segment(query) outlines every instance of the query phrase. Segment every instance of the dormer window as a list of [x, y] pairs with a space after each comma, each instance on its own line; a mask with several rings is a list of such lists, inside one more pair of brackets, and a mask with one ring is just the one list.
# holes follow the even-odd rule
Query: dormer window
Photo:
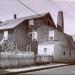
[[49, 40], [53, 40], [54, 38], [54, 31], [49, 31]]
[[35, 20], [31, 19], [29, 21], [29, 27], [32, 27], [34, 25], [34, 21]]

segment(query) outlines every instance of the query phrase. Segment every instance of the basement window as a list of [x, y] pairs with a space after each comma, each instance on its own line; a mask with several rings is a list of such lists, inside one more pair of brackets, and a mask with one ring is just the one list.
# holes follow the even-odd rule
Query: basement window
[[4, 40], [8, 40], [8, 31], [4, 31], [4, 37], [3, 35], [4, 39]]

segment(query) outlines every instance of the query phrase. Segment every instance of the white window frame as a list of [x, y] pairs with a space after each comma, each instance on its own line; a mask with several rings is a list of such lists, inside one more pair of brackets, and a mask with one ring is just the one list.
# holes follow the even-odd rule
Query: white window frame
[[35, 20], [31, 19], [29, 21], [29, 27], [34, 25], [34, 21]]
[[32, 34], [32, 40], [37, 40], [37, 31], [33, 31]]

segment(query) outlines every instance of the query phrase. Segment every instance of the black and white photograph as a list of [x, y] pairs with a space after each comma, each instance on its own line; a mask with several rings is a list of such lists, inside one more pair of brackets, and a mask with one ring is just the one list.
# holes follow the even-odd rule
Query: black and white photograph
[[72, 74], [71, 75], [75, 74], [75, 0], [0, 0], [0, 75], [68, 75]]

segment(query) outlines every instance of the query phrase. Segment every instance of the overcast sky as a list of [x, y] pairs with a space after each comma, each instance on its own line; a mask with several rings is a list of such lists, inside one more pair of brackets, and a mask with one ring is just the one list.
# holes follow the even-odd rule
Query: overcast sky
[[[57, 21], [57, 15], [58, 11], [63, 11], [64, 15], [64, 26], [65, 32], [71, 35], [75, 35], [75, 1], [73, 0], [19, 0], [21, 1], [28, 6], [38, 13], [38, 14], [43, 13], [50, 12], [51, 15], [56, 25]], [[5, 21], [9, 19], [12, 19], [13, 18], [13, 14], [17, 14], [18, 19], [19, 17], [23, 17], [35, 14], [36, 13], [34, 13], [20, 4], [17, 0], [0, 0], [0, 19], [1, 21]]]

